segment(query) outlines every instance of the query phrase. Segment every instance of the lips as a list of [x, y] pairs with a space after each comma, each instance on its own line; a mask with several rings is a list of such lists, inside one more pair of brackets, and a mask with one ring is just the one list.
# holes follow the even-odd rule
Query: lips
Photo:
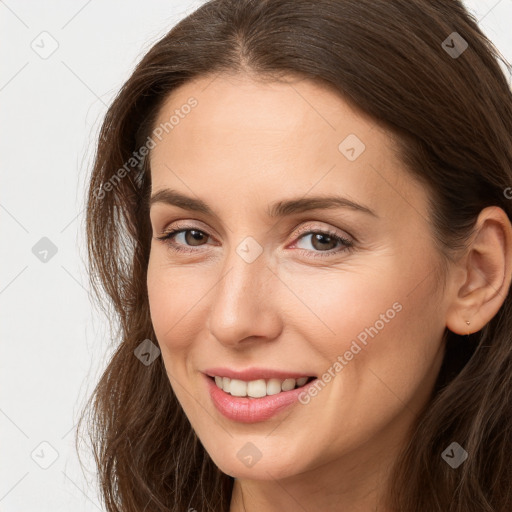
[[248, 381], [252, 381], [262, 379], [271, 379], [273, 378], [283, 380], [290, 378], [291, 379], [298, 379], [304, 377], [316, 377], [315, 373], [295, 372], [275, 369], [252, 367], [242, 370], [237, 370], [224, 367], [207, 368], [203, 373], [211, 377], [229, 377], [227, 378]]
[[[318, 379], [315, 378], [301, 387], [258, 398], [241, 397], [233, 396], [218, 387], [213, 378], [203, 373], [207, 391], [215, 408], [225, 417], [233, 421], [243, 423], [253, 423], [270, 420], [281, 411], [299, 403], [299, 395], [308, 392], [308, 388], [315, 385]], [[240, 371], [236, 373], [240, 376]], [[285, 372], [286, 376], [290, 374]]]

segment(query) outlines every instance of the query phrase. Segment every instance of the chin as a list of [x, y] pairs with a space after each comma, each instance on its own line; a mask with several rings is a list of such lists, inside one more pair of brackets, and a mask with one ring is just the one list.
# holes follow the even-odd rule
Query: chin
[[[284, 448], [280, 438], [276, 437], [273, 439], [279, 443], [275, 446], [263, 437], [260, 443], [257, 436], [248, 436], [244, 439], [240, 439], [235, 436], [219, 450], [215, 449], [207, 451], [215, 464], [223, 473], [235, 478], [268, 481], [290, 477], [302, 471], [297, 465], [297, 461], [301, 459], [301, 455]], [[284, 452], [286, 458], [282, 457]]]

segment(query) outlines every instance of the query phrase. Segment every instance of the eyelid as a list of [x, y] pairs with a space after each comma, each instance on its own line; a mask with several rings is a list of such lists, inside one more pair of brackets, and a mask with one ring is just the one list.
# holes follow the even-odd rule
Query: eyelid
[[320, 231], [325, 232], [329, 232], [336, 236], [352, 242], [356, 241], [354, 237], [345, 231], [343, 232], [338, 228], [328, 226], [326, 227], [321, 227], [313, 225], [306, 225], [298, 229], [298, 231], [294, 232], [294, 237], [297, 238], [305, 234], [313, 231], [314, 232]]
[[204, 228], [197, 224], [191, 224], [201, 221], [193, 220], [189, 221], [185, 220], [178, 220], [170, 223], [163, 228], [160, 233], [156, 238], [161, 238], [171, 232], [183, 231], [192, 230], [199, 231], [204, 234], [211, 238], [215, 238], [210, 232], [210, 228]]
[[[342, 233], [339, 228], [328, 226], [320, 226], [313, 224], [320, 221], [312, 221], [294, 231], [294, 238], [297, 238], [311, 231], [319, 231], [330, 232], [336, 236], [352, 242], [357, 242], [356, 238], [345, 230]], [[172, 231], [187, 230], [195, 230], [200, 231], [210, 237], [214, 238], [211, 234], [208, 229], [204, 229], [197, 225], [192, 225], [187, 221], [182, 221], [178, 220], [171, 223], [162, 230], [159, 237], [164, 236]]]
[[[346, 253], [350, 253], [354, 248], [355, 242], [352, 236], [347, 237], [340, 233], [338, 228], [313, 226], [315, 225], [307, 224], [294, 233], [294, 241], [292, 247], [296, 246], [302, 237], [312, 234], [320, 233], [334, 238], [341, 247], [324, 251], [320, 251], [305, 249], [297, 247], [296, 249], [301, 254], [307, 254], [306, 259], [331, 259]], [[162, 235], [154, 237], [167, 245], [169, 250], [186, 255], [195, 255], [204, 252], [200, 248], [195, 249], [191, 246], [174, 242], [172, 240], [176, 235], [189, 231], [197, 231], [203, 234], [209, 238], [213, 238], [208, 231], [189, 224], [186, 221], [184, 225], [180, 224], [175, 226], [171, 224], [171, 228], [167, 227]]]

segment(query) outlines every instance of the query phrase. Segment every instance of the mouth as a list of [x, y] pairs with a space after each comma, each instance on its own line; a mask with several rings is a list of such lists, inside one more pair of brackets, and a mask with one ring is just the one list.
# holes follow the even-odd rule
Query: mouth
[[[243, 380], [238, 378], [242, 372], [235, 372], [225, 369], [218, 369], [212, 374], [203, 374], [206, 385], [206, 389], [210, 396], [213, 405], [222, 415], [230, 420], [240, 423], [254, 423], [267, 421], [279, 414], [286, 409], [302, 402], [301, 396], [309, 392], [309, 388], [317, 385], [318, 377], [293, 374], [286, 372], [265, 371], [255, 370], [245, 371], [245, 378], [251, 378], [255, 380]], [[232, 377], [218, 375], [214, 373], [230, 373]]]
[[317, 378], [315, 376], [279, 379], [280, 378], [258, 379], [248, 381], [215, 375], [206, 375], [211, 381], [215, 383], [216, 387], [228, 394], [234, 397], [246, 397], [252, 399], [262, 398], [268, 396], [275, 395], [304, 387]]

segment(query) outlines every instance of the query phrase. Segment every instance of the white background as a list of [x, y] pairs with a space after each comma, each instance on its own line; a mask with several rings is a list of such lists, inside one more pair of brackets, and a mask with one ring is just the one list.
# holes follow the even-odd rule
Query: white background
[[[154, 0], [142, 2], [105, 0], [61, 1], [0, 1], [0, 160], [1, 164], [0, 213], [1, 238], [0, 291], [1, 337], [0, 372], [0, 512], [93, 511], [102, 510], [97, 493], [92, 459], [83, 459], [90, 471], [82, 474], [74, 447], [74, 428], [79, 412], [98, 379], [112, 348], [107, 321], [89, 300], [84, 231], [85, 184], [90, 171], [96, 136], [107, 107], [142, 55], [179, 20], [194, 10], [202, 1]], [[508, 60], [512, 63], [512, 0], [472, 0], [465, 3], [475, 14], [483, 30]], [[32, 247], [43, 237], [50, 238], [58, 252], [44, 264], [33, 254]], [[44, 60], [30, 46], [41, 45], [41, 38], [45, 38], [45, 48], [58, 43], [57, 51]], [[52, 463], [53, 449], [59, 456], [46, 470], [39, 466]]]

